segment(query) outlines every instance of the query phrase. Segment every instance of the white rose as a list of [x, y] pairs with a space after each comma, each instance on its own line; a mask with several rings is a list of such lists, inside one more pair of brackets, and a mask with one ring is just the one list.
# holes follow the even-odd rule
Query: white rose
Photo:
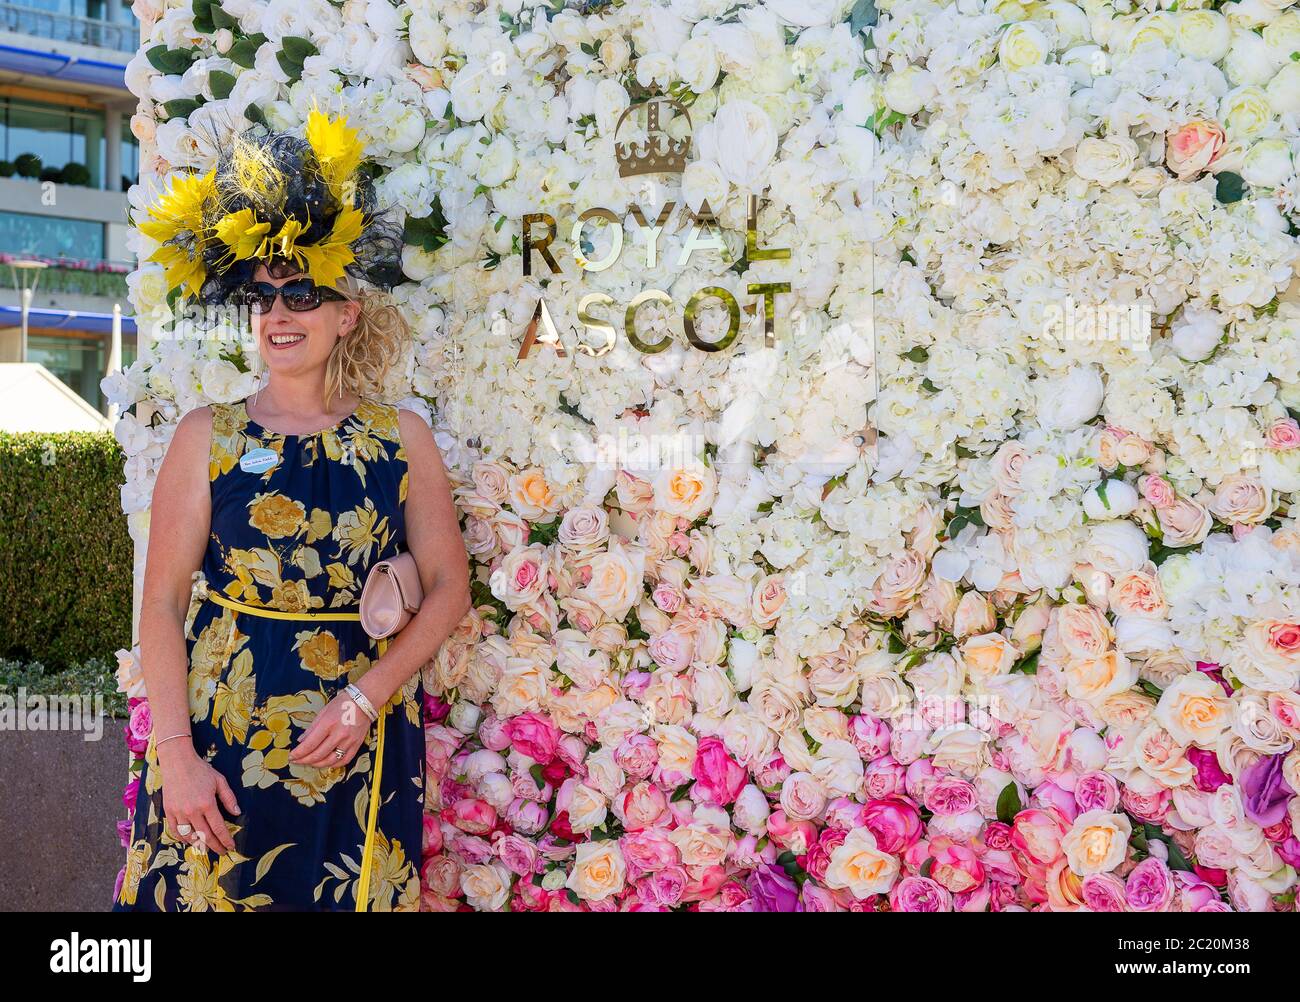
[[1266, 88], [1266, 95], [1272, 108], [1280, 114], [1295, 114], [1300, 112], [1300, 62], [1287, 61], [1269, 83]]
[[716, 212], [721, 210], [725, 203], [729, 189], [729, 183], [718, 164], [710, 160], [694, 160], [688, 164], [682, 176], [682, 198], [692, 211], [698, 213], [705, 202]]
[[891, 73], [885, 83], [883, 90], [884, 101], [889, 108], [903, 115], [912, 115], [924, 108], [935, 96], [938, 91], [928, 70], [918, 66], [909, 66], [901, 70]]
[[1219, 62], [1229, 51], [1232, 39], [1231, 27], [1226, 17], [1216, 11], [1202, 10], [1191, 10], [1178, 13], [1175, 40], [1177, 47], [1188, 56], [1208, 62]]
[[477, 172], [477, 179], [480, 184], [490, 188], [499, 186], [514, 176], [517, 164], [514, 144], [506, 134], [499, 134], [491, 142], [484, 151], [478, 163]]
[[731, 100], [720, 107], [713, 120], [698, 130], [700, 155], [717, 163], [727, 179], [738, 187], [755, 190], [775, 155], [777, 147], [777, 135], [771, 120], [765, 111], [755, 103], [745, 100]]
[[1131, 513], [1137, 506], [1139, 497], [1135, 489], [1123, 480], [1109, 479], [1091, 488], [1083, 497], [1083, 506], [1090, 519], [1099, 520], [1122, 518]]
[[1086, 549], [1092, 565], [1113, 578], [1142, 566], [1148, 559], [1148, 538], [1143, 530], [1130, 521], [1108, 521], [1092, 527]]
[[1020, 22], [1011, 25], [1004, 34], [999, 44], [998, 53], [999, 62], [1010, 71], [1020, 70], [1030, 66], [1042, 64], [1051, 50], [1051, 46], [1043, 32], [1029, 22]]
[[698, 36], [690, 39], [681, 46], [676, 55], [676, 65], [677, 75], [693, 92], [700, 94], [712, 88], [717, 78], [720, 68], [717, 47], [708, 36]]
[[1288, 142], [1279, 138], [1255, 142], [1247, 152], [1242, 163], [1241, 177], [1250, 185], [1267, 188], [1278, 188], [1294, 176], [1294, 167], [1290, 148]]
[[1186, 307], [1171, 326], [1172, 334], [1171, 343], [1176, 355], [1187, 361], [1201, 361], [1210, 355], [1222, 340], [1224, 329], [1222, 315], [1215, 310]]
[[1074, 165], [1076, 174], [1104, 186], [1109, 186], [1127, 178], [1136, 164], [1139, 154], [1136, 142], [1127, 135], [1112, 135], [1104, 138], [1088, 137], [1082, 140], [1076, 148]]
[[1104, 385], [1099, 371], [1094, 365], [1077, 365], [1064, 376], [1037, 381], [1038, 415], [1041, 424], [1052, 430], [1067, 431], [1081, 427], [1098, 415], [1104, 396]]
[[420, 62], [428, 66], [435, 66], [447, 50], [447, 36], [441, 20], [432, 14], [421, 11], [414, 11], [408, 22], [409, 43], [413, 53]]

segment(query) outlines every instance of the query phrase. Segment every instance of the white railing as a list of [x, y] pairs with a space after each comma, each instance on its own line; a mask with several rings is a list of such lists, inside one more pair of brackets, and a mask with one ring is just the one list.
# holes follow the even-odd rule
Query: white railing
[[78, 17], [0, 1], [0, 30], [42, 38], [110, 49], [123, 52], [134, 52], [140, 43], [139, 25]]

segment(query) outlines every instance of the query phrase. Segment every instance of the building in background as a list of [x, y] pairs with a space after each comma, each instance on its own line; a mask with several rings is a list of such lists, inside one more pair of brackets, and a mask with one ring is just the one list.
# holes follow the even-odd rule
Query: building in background
[[[135, 325], [130, 316], [125, 275], [134, 267], [126, 248], [128, 202], [124, 192], [139, 176], [139, 151], [128, 124], [137, 102], [125, 86], [125, 66], [139, 45], [139, 25], [129, 6], [117, 0], [0, 0], [0, 363], [35, 363], [43, 366], [99, 412], [108, 410], [99, 385], [111, 361], [127, 365], [135, 358]], [[115, 307], [120, 314], [121, 346], [113, 342]], [[26, 375], [20, 382], [31, 389], [41, 384]], [[25, 352], [22, 333], [25, 312], [27, 331]], [[49, 387], [53, 407], [58, 388]], [[34, 285], [29, 298], [21, 291]]]

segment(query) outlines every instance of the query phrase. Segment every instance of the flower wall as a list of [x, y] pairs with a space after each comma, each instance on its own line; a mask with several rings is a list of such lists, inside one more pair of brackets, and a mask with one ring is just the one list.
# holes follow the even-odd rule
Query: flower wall
[[[253, 119], [298, 128], [313, 104], [346, 114], [383, 170], [381, 196], [408, 214], [402, 301], [418, 333], [389, 390], [431, 419], [451, 472], [476, 577], [474, 610], [426, 671], [428, 756], [423, 907], [534, 910], [1293, 910], [1300, 854], [1300, 529], [1300, 339], [1297, 224], [1300, 14], [1283, 0], [1180, 4], [803, 0], [586, 3], [136, 1], [147, 39], [127, 70], [151, 177], [129, 193], [135, 210], [170, 172], [208, 167], [215, 135]], [[142, 544], [152, 481], [174, 423], [187, 408], [252, 392], [248, 357], [225, 341], [162, 338], [108, 388], [128, 410], [117, 429], [128, 458], [122, 504]], [[685, 172], [620, 177], [613, 134], [623, 110], [653, 94], [674, 96], [689, 109], [692, 143]], [[682, 306], [704, 287], [727, 288], [745, 310], [740, 336], [727, 350], [702, 351], [687, 340]], [[623, 249], [611, 268], [584, 270], [614, 239], [594, 223], [575, 246], [573, 221], [598, 205], [624, 221]], [[524, 275], [521, 220], [531, 212], [556, 219], [555, 275], [536, 253]], [[583, 298], [603, 292], [617, 335], [607, 351], [581, 350]], [[160, 267], [145, 265], [129, 277], [137, 317], [168, 318]], [[647, 288], [668, 293], [636, 314], [640, 339], [671, 346], [644, 354], [622, 332], [623, 308]], [[568, 349], [540, 343], [516, 357], [540, 298]], [[728, 327], [716, 298], [694, 314], [695, 335], [716, 343]], [[789, 283], [775, 301], [775, 346], [765, 344], [758, 283]], [[648, 261], [646, 227], [668, 201], [676, 205]], [[757, 247], [791, 249], [784, 260], [745, 249], [752, 193]], [[148, 730], [147, 704], [138, 704], [133, 741]], [[692, 227], [707, 202], [718, 227]]]

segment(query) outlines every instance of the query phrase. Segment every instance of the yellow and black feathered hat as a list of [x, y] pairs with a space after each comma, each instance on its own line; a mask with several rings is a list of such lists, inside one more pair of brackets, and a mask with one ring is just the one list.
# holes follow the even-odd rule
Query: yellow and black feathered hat
[[208, 173], [175, 174], [168, 191], [146, 210], [149, 218], [138, 225], [139, 230], [162, 245], [147, 259], [164, 265], [168, 286], [207, 303], [224, 303], [232, 292], [250, 280], [258, 265], [277, 259], [291, 262], [320, 285], [333, 286], [345, 273], [387, 290], [401, 280], [402, 226], [391, 214], [379, 211], [372, 177], [363, 161], [363, 146], [342, 115], [333, 119], [313, 107], [306, 124], [305, 137], [272, 131], [262, 124], [235, 136]]

